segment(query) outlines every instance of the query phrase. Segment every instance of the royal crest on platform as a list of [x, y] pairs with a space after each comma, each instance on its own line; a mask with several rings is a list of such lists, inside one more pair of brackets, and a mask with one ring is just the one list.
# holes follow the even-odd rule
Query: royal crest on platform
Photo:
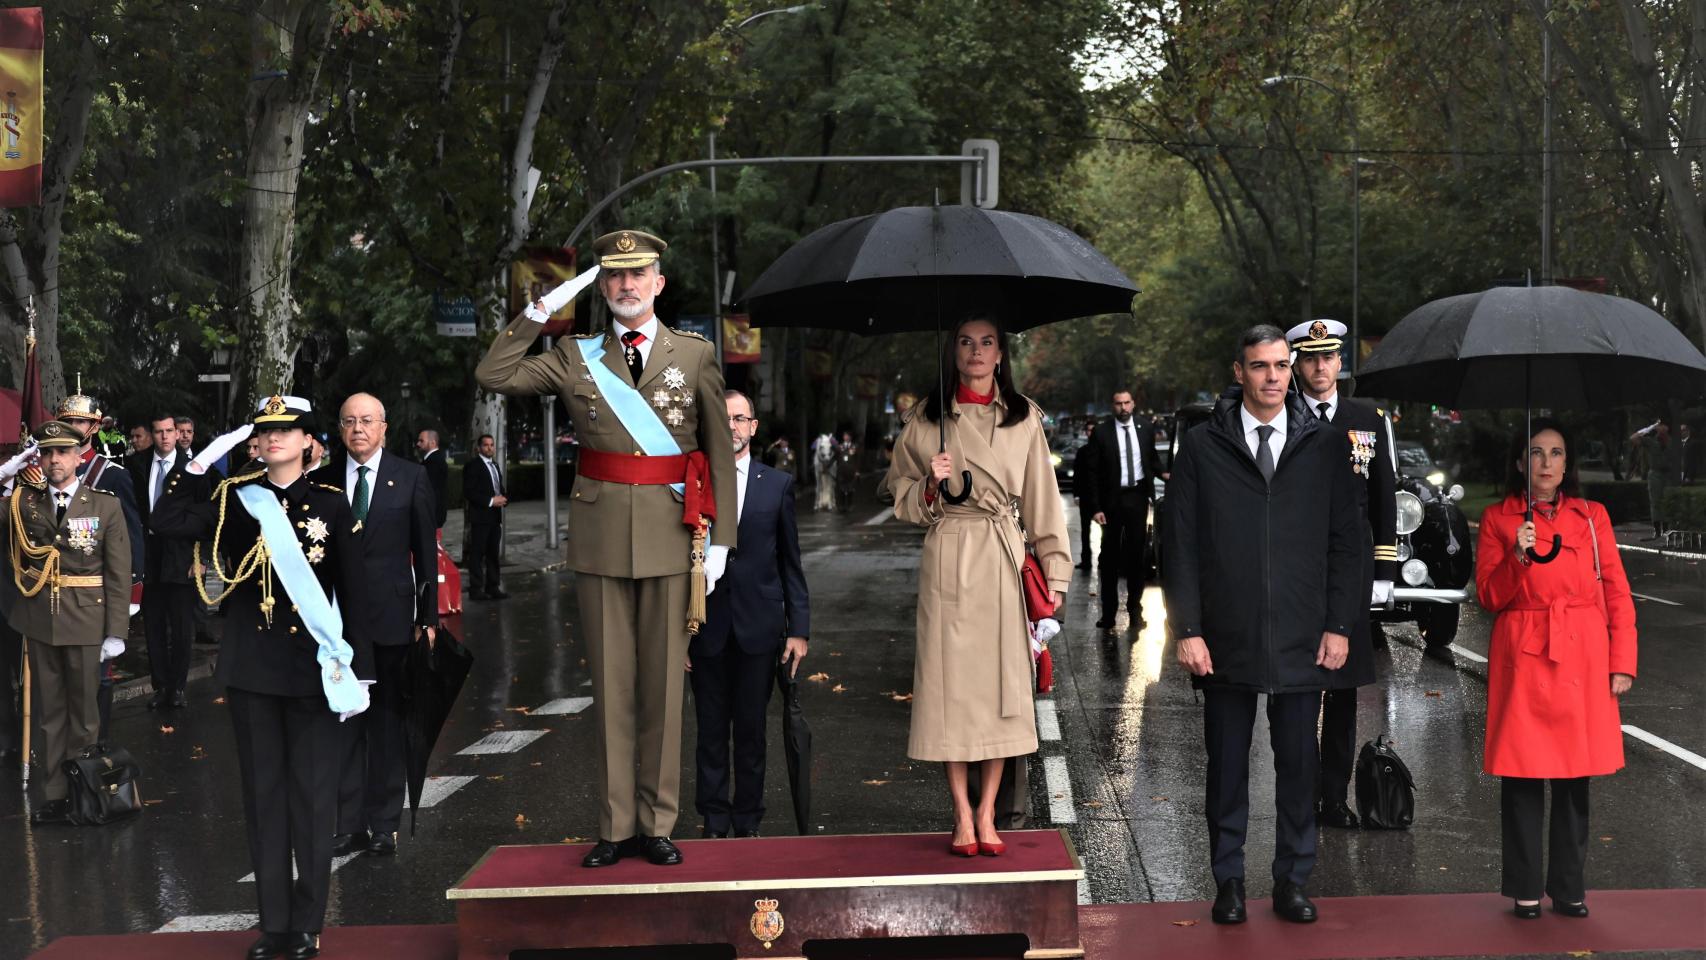
[[756, 909], [749, 922], [749, 928], [754, 937], [763, 943], [765, 949], [770, 949], [773, 941], [779, 938], [784, 930], [784, 918], [778, 909], [780, 901], [773, 899], [760, 899], [753, 902]]
[[1365, 478], [1369, 476], [1369, 464], [1375, 459], [1376, 433], [1372, 431], [1351, 430], [1347, 431], [1351, 446], [1351, 460], [1354, 471]]

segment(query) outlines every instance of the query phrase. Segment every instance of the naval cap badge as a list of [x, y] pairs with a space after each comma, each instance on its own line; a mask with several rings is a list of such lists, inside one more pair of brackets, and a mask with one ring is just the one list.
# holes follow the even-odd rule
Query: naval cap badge
[[1327, 339], [1328, 333], [1325, 323], [1320, 320], [1316, 320], [1310, 326], [1308, 331], [1310, 339], [1317, 340]]
[[287, 412], [287, 406], [281, 395], [273, 395], [267, 401], [262, 412], [268, 416], [278, 416]]

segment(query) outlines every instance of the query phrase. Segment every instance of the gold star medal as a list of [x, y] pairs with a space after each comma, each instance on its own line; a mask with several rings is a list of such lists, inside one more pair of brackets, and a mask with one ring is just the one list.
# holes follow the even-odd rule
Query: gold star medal
[[324, 559], [325, 553], [325, 549], [323, 545], [316, 543], [310, 547], [306, 553], [306, 557], [311, 564], [318, 564]]

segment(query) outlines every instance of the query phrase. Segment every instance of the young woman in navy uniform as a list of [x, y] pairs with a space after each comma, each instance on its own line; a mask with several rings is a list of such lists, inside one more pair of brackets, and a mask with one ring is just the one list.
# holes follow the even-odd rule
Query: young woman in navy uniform
[[[221, 597], [203, 597], [210, 603], [223, 600], [226, 614], [217, 677], [225, 686], [240, 762], [248, 842], [254, 869], [262, 935], [246, 953], [253, 960], [281, 957], [302, 960], [316, 956], [327, 903], [342, 749], [339, 714], [330, 707], [317, 654], [318, 645], [286, 583], [254, 517], [240, 500], [242, 487], [259, 487], [276, 496], [323, 595], [348, 606], [360, 592], [360, 560], [354, 541], [357, 524], [340, 489], [306, 480], [311, 409], [305, 400], [272, 397], [256, 413], [252, 425], [265, 469], [244, 472], [211, 488], [206, 478], [186, 473], [160, 499], [150, 524], [161, 536], [212, 542], [215, 558], [202, 560], [215, 568], [224, 584]], [[371, 646], [365, 638], [343, 631], [350, 662], [338, 662], [362, 683], [373, 677]], [[292, 861], [301, 867], [293, 880]]]

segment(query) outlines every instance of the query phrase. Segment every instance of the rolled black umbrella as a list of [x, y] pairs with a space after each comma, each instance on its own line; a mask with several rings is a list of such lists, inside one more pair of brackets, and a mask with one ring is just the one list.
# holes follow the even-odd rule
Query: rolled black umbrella
[[[1706, 356], [1661, 314], [1634, 300], [1557, 286], [1503, 287], [1431, 301], [1408, 314], [1387, 334], [1356, 375], [1359, 392], [1394, 399], [1436, 403], [1457, 409], [1523, 407], [1531, 423], [1533, 407], [1595, 409], [1646, 401], [1695, 398], [1706, 394]], [[1556, 536], [1550, 553], [1529, 555], [1543, 563], [1555, 556], [1561, 542]], [[1531, 506], [1524, 520], [1532, 520]]]
[[473, 664], [473, 658], [456, 634], [460, 631], [460, 614], [442, 618], [431, 647], [423, 640], [414, 641], [406, 655], [403, 684], [404, 704], [404, 755], [411, 814], [411, 837], [415, 831], [428, 762], [439, 735]]
[[810, 778], [812, 735], [801, 706], [797, 679], [791, 675], [791, 662], [784, 661], [778, 664], [776, 675], [783, 702], [783, 732], [784, 750], [788, 772], [790, 793], [794, 809], [796, 826], [800, 836], [808, 835], [809, 829], [811, 794]]
[[[811, 233], [780, 256], [745, 293], [744, 303], [754, 326], [828, 328], [868, 335], [935, 330], [940, 341], [943, 303], [952, 304], [957, 314], [986, 309], [1000, 316], [1009, 333], [1076, 317], [1128, 312], [1138, 287], [1096, 248], [1064, 226], [1031, 215], [964, 206], [938, 205], [900, 208], [830, 224]], [[963, 491], [952, 495], [945, 480], [940, 491], [949, 502], [962, 503], [970, 494], [971, 474], [962, 472]], [[941, 424], [942, 447], [945, 451], [946, 422]]]

